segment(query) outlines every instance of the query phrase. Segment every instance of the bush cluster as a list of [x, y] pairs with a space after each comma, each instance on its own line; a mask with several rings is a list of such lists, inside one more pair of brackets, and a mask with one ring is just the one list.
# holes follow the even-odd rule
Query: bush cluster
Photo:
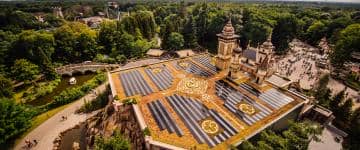
[[77, 113], [89, 113], [93, 111], [97, 110], [106, 106], [109, 100], [108, 97], [108, 93], [109, 95], [110, 90], [108, 87], [107, 90], [99, 95], [95, 100], [89, 101], [84, 100], [84, 104], [78, 111], [77, 109]]

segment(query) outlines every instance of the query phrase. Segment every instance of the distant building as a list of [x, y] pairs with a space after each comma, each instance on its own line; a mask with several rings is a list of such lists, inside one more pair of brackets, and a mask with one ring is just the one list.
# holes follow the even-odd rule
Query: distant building
[[54, 16], [56, 16], [58, 18], [64, 18], [61, 8], [62, 9], [61, 7], [53, 7], [53, 12]]
[[82, 18], [78, 21], [81, 22], [87, 25], [91, 28], [98, 28], [100, 24], [104, 21], [104, 18], [103, 18], [99, 16], [94, 16], [92, 17]]

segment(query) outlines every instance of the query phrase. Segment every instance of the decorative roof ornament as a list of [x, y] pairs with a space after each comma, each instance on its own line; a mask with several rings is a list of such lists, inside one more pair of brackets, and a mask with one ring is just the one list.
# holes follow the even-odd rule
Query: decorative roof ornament
[[272, 40], [271, 36], [272, 38], [272, 32], [271, 32], [268, 37], [266, 41], [261, 45], [262, 48], [271, 49], [275, 48], [274, 47], [271, 40]]
[[234, 27], [232, 25], [231, 18], [230, 18], [227, 23], [224, 27], [222, 31], [223, 35], [228, 36], [233, 36], [235, 33]]

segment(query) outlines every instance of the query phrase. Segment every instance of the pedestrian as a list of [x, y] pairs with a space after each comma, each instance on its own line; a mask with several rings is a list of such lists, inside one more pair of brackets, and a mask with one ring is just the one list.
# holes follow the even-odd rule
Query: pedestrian
[[33, 141], [35, 146], [36, 144], [37, 146], [38, 142], [35, 138]]

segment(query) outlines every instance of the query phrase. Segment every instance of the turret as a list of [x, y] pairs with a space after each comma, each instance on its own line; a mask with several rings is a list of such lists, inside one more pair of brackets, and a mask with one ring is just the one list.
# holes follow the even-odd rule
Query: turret
[[223, 28], [222, 32], [218, 34], [217, 33], [218, 39], [218, 51], [216, 63], [216, 67], [223, 70], [227, 70], [229, 68], [231, 61], [232, 53], [234, 48], [237, 48], [237, 40], [239, 37], [239, 36], [235, 34], [235, 31], [232, 25], [231, 20], [230, 18], [229, 20]]

